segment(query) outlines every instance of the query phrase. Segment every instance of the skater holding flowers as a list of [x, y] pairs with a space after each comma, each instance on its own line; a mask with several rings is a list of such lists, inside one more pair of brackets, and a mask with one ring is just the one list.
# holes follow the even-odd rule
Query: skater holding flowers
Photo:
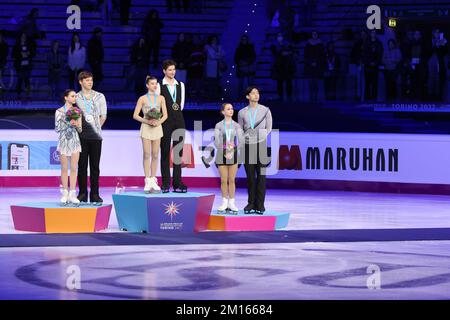
[[[77, 198], [75, 189], [76, 185], [78, 162], [81, 150], [81, 145], [79, 135], [82, 129], [82, 124], [81, 119], [82, 115], [81, 111], [76, 105], [76, 91], [69, 89], [64, 92], [64, 105], [55, 111], [55, 130], [59, 135], [57, 150], [60, 154], [61, 170], [61, 183], [63, 188], [60, 202], [64, 204], [68, 203], [79, 204], [80, 202]], [[69, 157], [70, 159], [70, 191], [68, 191], [68, 179]]]
[[[144, 193], [158, 193], [162, 191], [158, 184], [156, 176], [160, 146], [160, 142], [163, 135], [162, 123], [164, 123], [168, 117], [167, 112], [165, 98], [157, 93], [158, 82], [156, 78], [151, 76], [147, 76], [146, 81], [147, 93], [138, 99], [134, 112], [133, 118], [141, 123], [140, 135], [141, 135], [143, 150], [143, 163], [145, 178]], [[141, 110], [144, 116], [140, 116]]]

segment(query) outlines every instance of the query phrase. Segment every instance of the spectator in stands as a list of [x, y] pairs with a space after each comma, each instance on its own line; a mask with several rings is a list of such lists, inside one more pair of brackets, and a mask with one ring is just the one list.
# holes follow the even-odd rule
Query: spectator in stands
[[316, 7], [316, 4], [317, 0], [301, 0], [300, 3], [300, 14], [303, 18], [303, 22], [302, 24], [307, 27], [312, 25], [312, 19], [313, 13]]
[[173, 12], [173, 3], [175, 3], [177, 13], [180, 13], [181, 7], [181, 3], [183, 4], [183, 8], [185, 13], [187, 13], [189, 9], [189, 0], [166, 0], [167, 5], [168, 9], [168, 12], [171, 13]]
[[447, 67], [445, 61], [445, 57], [448, 52], [448, 48], [447, 41], [444, 36], [444, 35], [439, 29], [435, 29], [432, 33], [431, 53], [428, 62], [428, 92], [430, 100], [441, 100], [443, 96], [444, 88], [446, 82], [447, 72]]
[[402, 58], [401, 52], [397, 45], [396, 41], [393, 39], [388, 39], [388, 47], [386, 51], [384, 51], [383, 58], [384, 71], [386, 91], [386, 99], [391, 100], [396, 99], [397, 95], [397, 80], [400, 73], [399, 68]]
[[63, 56], [59, 50], [59, 41], [55, 40], [52, 43], [50, 52], [47, 54], [48, 70], [48, 80], [50, 88], [52, 100], [57, 100], [60, 93], [60, 86], [61, 74], [64, 64]]
[[86, 51], [85, 47], [81, 43], [80, 38], [78, 33], [74, 33], [72, 36], [71, 44], [68, 51], [68, 58], [69, 80], [69, 84], [68, 88], [72, 88], [76, 89], [79, 88], [78, 77], [79, 73], [85, 68], [86, 56]]
[[279, 12], [279, 16], [278, 21], [280, 26], [280, 30], [284, 35], [284, 36], [288, 41], [292, 41], [292, 34], [294, 27], [295, 18], [294, 11], [291, 7], [289, 3], [289, 1], [282, 0], [280, 1]]
[[[401, 94], [402, 98], [407, 98], [413, 95], [412, 89], [412, 85], [413, 71], [414, 66], [412, 63], [412, 47], [414, 44], [414, 40], [415, 32], [412, 30], [408, 30], [405, 37], [402, 37], [400, 41], [400, 48], [402, 56], [402, 60], [400, 66], [401, 88]], [[420, 53], [420, 47], [419, 50]]]
[[296, 67], [294, 57], [294, 52], [292, 47], [290, 43], [284, 39], [283, 33], [278, 33], [275, 43], [271, 45], [272, 61], [271, 78], [277, 81], [277, 92], [280, 100], [284, 101], [284, 85], [286, 88], [286, 94], [288, 99], [291, 100], [292, 98], [292, 91], [293, 79], [295, 75], [295, 69]]
[[354, 43], [351, 50], [350, 59], [350, 73], [354, 75], [356, 80], [356, 100], [362, 100], [363, 96], [364, 84], [364, 80], [363, 73], [364, 69], [363, 60], [363, 52], [365, 43], [368, 37], [367, 31], [363, 29]]
[[187, 72], [188, 65], [189, 61], [189, 58], [191, 54], [192, 46], [191, 35], [187, 36], [183, 33], [179, 33], [176, 41], [172, 48], [172, 59], [176, 62], [177, 66], [177, 79], [182, 82], [186, 84]]
[[254, 46], [249, 40], [248, 35], [244, 33], [241, 37], [240, 43], [236, 49], [234, 57], [234, 61], [237, 68], [238, 86], [238, 95], [240, 96], [244, 95], [245, 89], [253, 84], [253, 79], [255, 75], [256, 69], [256, 54]]
[[425, 99], [426, 95], [426, 75], [427, 71], [426, 64], [427, 59], [426, 58], [427, 51], [424, 43], [422, 39], [422, 33], [416, 29], [413, 36], [413, 40], [410, 47], [409, 56], [409, 62], [410, 68], [412, 75], [411, 79], [413, 96], [414, 96], [418, 99]]
[[149, 51], [150, 58], [153, 55], [153, 68], [156, 69], [158, 68], [159, 55], [159, 51], [161, 38], [161, 29], [164, 28], [164, 24], [162, 22], [159, 17], [159, 12], [155, 9], [150, 10], [145, 19], [142, 28], [142, 34], [144, 35]]
[[195, 34], [193, 38], [192, 48], [189, 59], [188, 66], [188, 72], [187, 77], [190, 84], [190, 89], [187, 93], [196, 98], [199, 99], [203, 98], [204, 78], [205, 71], [206, 55], [204, 49], [204, 43], [200, 35]]
[[129, 21], [129, 17], [131, 5], [132, 0], [120, 0], [120, 15], [121, 25], [128, 25]]
[[18, 38], [13, 49], [14, 68], [15, 67], [18, 79], [17, 82], [17, 93], [20, 98], [22, 91], [22, 84], [24, 83], [26, 87], [26, 93], [28, 97], [30, 90], [30, 79], [32, 68], [32, 60], [35, 55], [35, 48], [25, 33], [22, 32]]
[[220, 44], [217, 35], [212, 35], [208, 37], [207, 45], [205, 45], [206, 59], [206, 89], [212, 99], [218, 99], [221, 92], [221, 87], [220, 82], [222, 75], [227, 69], [225, 58], [225, 53]]
[[3, 78], [2, 77], [3, 71], [6, 66], [9, 49], [8, 43], [5, 40], [3, 31], [0, 30], [0, 90], [2, 90], [5, 86], [3, 82]]
[[88, 62], [90, 66], [95, 80], [96, 88], [100, 87], [100, 84], [103, 79], [103, 71], [104, 51], [102, 39], [102, 35], [103, 31], [101, 27], [95, 27], [93, 34], [88, 43], [88, 51], [87, 49]]
[[111, 24], [113, 17], [113, 10], [114, 12], [113, 3], [116, 1], [110, 0], [98, 0], [98, 7], [100, 12], [103, 19], [103, 25], [111, 25]]
[[38, 26], [37, 19], [39, 16], [39, 8], [33, 8], [29, 13], [23, 20], [20, 27], [19, 33], [25, 33], [30, 44], [33, 48], [32, 49], [35, 53], [37, 48], [36, 39], [45, 39], [45, 33], [40, 31]]
[[326, 54], [326, 59], [327, 65], [326, 63], [325, 82], [325, 94], [327, 100], [336, 100], [337, 86], [337, 79], [339, 75], [340, 69], [340, 56], [336, 53], [334, 43], [332, 40], [327, 43]]
[[136, 97], [139, 97], [146, 92], [146, 83], [145, 81], [149, 67], [149, 59], [148, 48], [145, 42], [145, 37], [140, 37], [132, 46], [130, 59], [132, 65], [131, 72], [133, 75], [134, 88]]
[[379, 67], [382, 61], [383, 53], [383, 46], [381, 42], [377, 39], [376, 30], [371, 30], [369, 39], [365, 43], [363, 53], [363, 58], [365, 78], [365, 101], [377, 100], [378, 84], [378, 79]]
[[319, 83], [323, 78], [326, 65], [325, 49], [322, 42], [319, 37], [318, 33], [315, 31], [313, 31], [309, 40], [305, 47], [304, 52], [304, 70], [305, 78], [308, 79], [309, 85], [309, 93], [310, 101], [316, 102], [319, 101]]

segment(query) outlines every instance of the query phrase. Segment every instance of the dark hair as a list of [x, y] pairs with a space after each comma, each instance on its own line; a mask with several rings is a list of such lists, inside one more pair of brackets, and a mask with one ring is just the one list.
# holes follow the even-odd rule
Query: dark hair
[[78, 76], [78, 80], [81, 81], [88, 78], [93, 78], [93, 74], [91, 72], [87, 71], [84, 71], [80, 72]]
[[153, 80], [157, 80], [157, 78], [153, 76], [149, 75], [146, 77], [145, 83], [148, 84], [149, 82], [149, 81]]
[[168, 59], [169, 60], [164, 60], [162, 64], [162, 66], [163, 70], [167, 70], [168, 67], [172, 66], [172, 65], [176, 67], [176, 62], [172, 60]]
[[81, 39], [78, 33], [74, 32], [76, 33], [73, 33], [71, 43], [71, 52], [72, 54], [75, 49], [75, 44], [74, 40], [75, 36], [77, 36], [80, 44], [80, 49], [82, 48]]
[[259, 92], [260, 92], [260, 89], [258, 87], [254, 86], [249, 86], [245, 91], [245, 95], [248, 96], [251, 92], [251, 91], [255, 89]]
[[212, 40], [215, 38], [217, 41], [218, 43], [219, 41], [219, 40], [218, 36], [213, 34], [213, 35], [208, 36], [207, 40], [207, 44], [210, 45], [212, 44]]
[[156, 15], [155, 19], [159, 19], [159, 11], [155, 10], [157, 9], [152, 9], [150, 10], [149, 10], [145, 18], [145, 21], [148, 22], [148, 21], [153, 19], [152, 17], [155, 13]]
[[226, 105], [231, 105], [231, 106], [233, 105], [229, 102], [226, 102], [222, 104], [221, 107], [221, 114], [225, 109]]
[[65, 101], [65, 99], [63, 98], [70, 96], [68, 95], [72, 92], [76, 92], [75, 93], [77, 92], [73, 89], [66, 89], [63, 94], [63, 95], [62, 99], [64, 103]]

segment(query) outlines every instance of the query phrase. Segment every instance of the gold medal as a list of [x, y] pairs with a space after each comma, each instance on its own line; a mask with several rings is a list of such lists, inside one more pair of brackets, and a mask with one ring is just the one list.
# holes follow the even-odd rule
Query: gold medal
[[172, 106], [173, 110], [177, 111], [178, 109], [179, 111], [179, 106], [175, 101], [175, 104], [174, 102]]

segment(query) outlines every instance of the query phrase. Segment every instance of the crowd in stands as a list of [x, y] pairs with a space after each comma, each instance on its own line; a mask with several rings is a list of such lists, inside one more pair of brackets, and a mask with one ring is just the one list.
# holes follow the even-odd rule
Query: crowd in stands
[[[304, 1], [304, 6], [300, 11], [292, 10], [282, 1], [272, 7], [268, 6], [271, 26], [278, 31], [273, 39], [268, 39], [271, 58], [270, 78], [274, 81], [279, 100], [296, 101], [299, 94], [298, 83], [300, 79], [307, 84], [302, 92], [307, 97], [307, 101], [335, 100], [340, 99], [339, 91], [345, 77], [353, 79], [353, 96], [355, 100], [368, 102], [405, 100], [428, 101], [446, 101], [448, 65], [448, 44], [445, 34], [436, 27], [429, 36], [421, 30], [409, 30], [404, 33], [387, 32], [379, 33], [375, 30], [364, 29], [354, 33], [352, 49], [344, 55], [336, 53], [336, 40], [323, 41], [316, 30], [306, 34], [301, 28], [310, 25], [310, 16], [316, 1]], [[226, 61], [226, 53], [218, 35], [206, 35], [184, 32], [179, 33], [171, 49], [171, 57], [177, 64], [177, 78], [189, 84], [189, 95], [199, 101], [220, 99], [224, 74], [230, 69]], [[83, 44], [78, 33], [72, 33], [69, 48], [61, 48], [59, 40], [53, 41], [47, 55], [48, 67], [48, 82], [52, 98], [56, 100], [57, 94], [67, 85], [62, 83], [62, 74], [68, 72], [68, 87], [76, 89], [78, 85], [76, 80], [79, 72], [88, 68], [94, 75], [96, 86], [101, 86], [104, 79], [103, 65], [105, 57], [102, 28], [96, 26], [87, 44]], [[145, 17], [141, 30], [129, 51], [129, 61], [124, 67], [126, 78], [124, 89], [134, 90], [137, 97], [145, 91], [144, 79], [151, 71], [159, 68], [161, 38], [165, 27], [157, 10], [152, 9]], [[23, 18], [15, 35], [16, 41], [11, 47], [5, 39], [5, 35], [0, 31], [0, 88], [5, 86], [2, 81], [2, 72], [7, 64], [7, 57], [11, 55], [17, 78], [15, 91], [19, 97], [30, 90], [30, 78], [37, 47], [37, 40], [45, 38], [45, 33], [40, 31], [37, 21], [40, 11], [36, 8]], [[234, 62], [237, 80], [238, 94], [242, 94], [245, 87], [254, 84], [256, 72], [257, 54], [249, 36], [244, 34], [234, 49]], [[110, 10], [121, 10], [121, 24], [128, 24], [130, 1], [80, 1], [71, 1], [92, 10], [101, 10], [106, 6]], [[203, 5], [202, 1], [173, 1], [167, 0], [168, 11], [201, 12]], [[343, 60], [348, 61], [344, 68]], [[379, 85], [381, 80], [385, 86]]]
[[[229, 67], [226, 62], [224, 50], [217, 35], [207, 35], [186, 33], [182, 32], [177, 35], [177, 39], [171, 49], [171, 57], [177, 64], [177, 79], [189, 83], [189, 95], [199, 100], [219, 100], [222, 91], [221, 80], [224, 73]], [[96, 27], [87, 43], [82, 42], [79, 34], [75, 31], [71, 36], [69, 48], [61, 48], [60, 41], [56, 40], [52, 41], [47, 57], [48, 65], [48, 83], [52, 98], [56, 99], [62, 89], [67, 87], [62, 81], [62, 74], [68, 74], [68, 88], [78, 88], [77, 77], [82, 70], [90, 70], [96, 80], [96, 86], [100, 87], [104, 79], [104, 70], [105, 49], [103, 43], [103, 31], [102, 27]], [[160, 71], [160, 49], [162, 33], [164, 26], [157, 10], [152, 9], [147, 14], [142, 25], [141, 32], [131, 47], [129, 53], [129, 62], [124, 65], [126, 80], [124, 89], [133, 89], [137, 97], [145, 91], [145, 78], [149, 73]], [[11, 55], [17, 78], [15, 90], [18, 97], [28, 97], [30, 92], [30, 79], [37, 48], [37, 39], [45, 39], [45, 33], [41, 32], [38, 25], [39, 9], [35, 8], [23, 20], [14, 36], [17, 40], [12, 50], [5, 38], [4, 33], [0, 31], [0, 70], [5, 70], [8, 56]], [[245, 88], [252, 84], [255, 74], [256, 54], [254, 46], [247, 35], [243, 35], [235, 50], [236, 73], [239, 80], [239, 89], [242, 93]], [[101, 0], [94, 6], [95, 0], [90, 8], [87, 2], [72, 1], [93, 10], [104, 4]], [[180, 3], [186, 6], [186, 2], [167, 2], [170, 9], [173, 5], [177, 11]], [[0, 86], [5, 88], [0, 72]], [[189, 3], [200, 5], [202, 1]], [[198, 11], [196, 6], [193, 11]]]

